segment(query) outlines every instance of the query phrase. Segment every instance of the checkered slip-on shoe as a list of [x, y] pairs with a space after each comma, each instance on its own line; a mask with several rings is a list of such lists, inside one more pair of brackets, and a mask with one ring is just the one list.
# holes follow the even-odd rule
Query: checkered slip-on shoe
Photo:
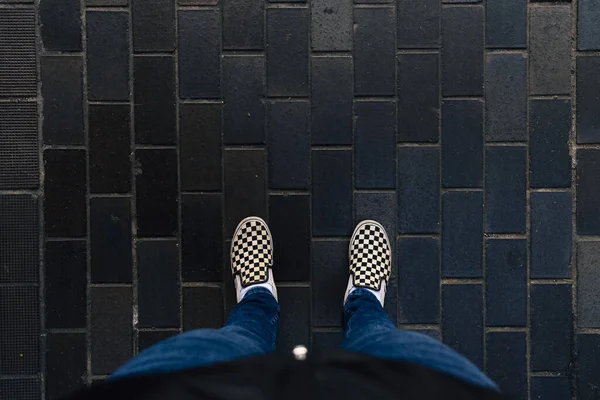
[[354, 288], [364, 288], [372, 290], [383, 306], [387, 285], [391, 272], [392, 258], [390, 242], [386, 232], [382, 225], [375, 221], [371, 220], [366, 220], [359, 223], [355, 229], [349, 245], [350, 276], [344, 302], [350, 293]]
[[235, 282], [238, 303], [242, 299], [245, 293], [253, 286], [259, 285], [270, 289], [277, 300], [277, 293], [272, 273], [273, 259], [273, 242], [271, 233], [267, 225], [264, 220], [258, 217], [248, 217], [241, 221], [238, 225], [233, 236], [230, 251], [232, 272]]

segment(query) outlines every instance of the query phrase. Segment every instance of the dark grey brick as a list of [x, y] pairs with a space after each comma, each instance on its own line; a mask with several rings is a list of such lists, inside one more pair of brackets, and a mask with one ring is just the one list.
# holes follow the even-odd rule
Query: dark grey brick
[[352, 152], [348, 150], [312, 150], [312, 231], [314, 236], [331, 236], [350, 235], [352, 231]]
[[358, 8], [354, 10], [354, 95], [393, 95], [395, 91], [395, 36], [394, 9], [386, 7], [380, 8]]
[[488, 239], [485, 246], [486, 268], [485, 282], [486, 286], [486, 326], [525, 326], [527, 322], [527, 256], [526, 241], [519, 239]]
[[568, 377], [564, 376], [532, 376], [530, 379], [530, 395], [531, 400], [542, 400], [554, 398], [559, 399], [572, 399], [571, 383]]
[[444, 187], [471, 188], [483, 187], [483, 145], [484, 141], [483, 122], [483, 102], [479, 100], [444, 100], [442, 108], [442, 182]]
[[46, 337], [46, 352], [45, 356], [46, 366], [46, 393], [49, 398], [57, 398], [70, 394], [77, 389], [84, 387], [87, 382], [87, 368], [86, 337], [85, 333], [48, 333]]
[[[0, 50], [2, 54], [2, 63], [0, 63], [0, 96], [7, 97], [37, 97], [37, 92], [36, 19], [34, 7], [26, 9], [0, 9], [0, 24], [2, 28], [2, 34], [0, 38]], [[48, 7], [52, 0], [45, 0]]]
[[439, 341], [441, 341], [441, 335], [439, 330], [437, 329], [410, 329], [410, 325], [406, 328], [410, 331], [426, 335]]
[[223, 142], [227, 144], [261, 144], [265, 142], [265, 106], [263, 101], [265, 81], [265, 61], [264, 56], [225, 56], [222, 60], [223, 90], [224, 111], [223, 124]]
[[444, 342], [465, 356], [480, 368], [483, 368], [484, 346], [483, 317], [483, 299], [482, 286], [479, 284], [464, 284], [450, 285], [446, 284], [442, 286], [442, 333]]
[[174, 336], [180, 332], [177, 330], [163, 330], [157, 331], [151, 330], [149, 331], [139, 331], [138, 336], [138, 353], [162, 341]]
[[268, 92], [269, 96], [307, 96], [309, 89], [309, 65], [308, 44], [309, 36], [309, 17], [307, 9], [268, 9], [267, 14], [267, 70]]
[[32, 398], [36, 399], [42, 397], [40, 379], [39, 377], [31, 377], [27, 378], [17, 378], [0, 380], [0, 393], [11, 393], [11, 400], [28, 400]]
[[440, 323], [440, 279], [439, 256], [439, 240], [431, 238], [400, 238], [398, 242], [398, 275], [399, 297], [398, 301], [399, 307], [399, 322], [410, 324]]
[[43, 133], [44, 143], [51, 144], [66, 145], [71, 144], [76, 145], [85, 143], [83, 116], [83, 64], [81, 56], [46, 56], [41, 58], [41, 71], [43, 106]]
[[212, 287], [183, 287], [182, 294], [183, 303], [182, 307], [183, 319], [183, 331], [206, 328], [211, 329], [217, 329], [222, 327], [225, 321], [223, 310], [223, 297], [221, 288], [217, 286]]
[[501, 2], [493, 1], [486, 3], [486, 46], [489, 48], [526, 48], [527, 44], [527, 0], [506, 0]]
[[181, 98], [217, 98], [221, 96], [220, 74], [221, 52], [221, 17], [219, 11], [207, 10], [187, 10], [178, 12], [178, 36], [179, 72], [179, 94]]
[[88, 100], [92, 101], [115, 100], [129, 100], [129, 60], [130, 56], [129, 41], [129, 16], [127, 12], [115, 11], [86, 11], [87, 48], [86, 52], [87, 72]]
[[527, 58], [521, 54], [492, 54], [487, 54], [486, 65], [486, 137], [488, 141], [525, 141], [527, 137]]
[[577, 351], [578, 355], [576, 361], [576, 371], [577, 381], [576, 388], [578, 395], [578, 399], [592, 400], [600, 397], [600, 374], [597, 373], [600, 368], [600, 335], [596, 334], [579, 334], [577, 337]]
[[395, 124], [396, 120], [396, 104], [392, 101], [356, 101], [355, 106], [355, 121], [354, 144], [355, 167], [354, 174], [356, 187], [369, 189], [384, 188], [394, 189], [396, 185], [396, 164], [395, 160], [396, 146]]
[[571, 347], [573, 332], [572, 309], [572, 284], [540, 284], [531, 286], [530, 323], [531, 335], [531, 355], [530, 362], [532, 371], [568, 371], [571, 359]]
[[553, 7], [532, 7], [530, 17], [530, 94], [570, 94], [571, 90], [571, 11], [569, 5]]
[[483, 11], [482, 7], [447, 7], [442, 9], [442, 92], [444, 96], [457, 96], [464, 95], [477, 96], [483, 94], [483, 74], [484, 68], [483, 64], [484, 50]]
[[531, 278], [571, 278], [571, 272], [570, 264], [571, 258], [572, 226], [572, 207], [571, 192], [531, 193], [531, 238], [530, 242], [531, 262]]
[[600, 305], [597, 298], [600, 294], [600, 270], [597, 265], [600, 265], [600, 242], [580, 242], [577, 246], [577, 268], [578, 278], [577, 290], [578, 326], [586, 328], [596, 328], [600, 327]]
[[482, 246], [483, 224], [483, 192], [463, 192], [453, 191], [444, 193], [442, 197], [442, 275], [451, 278], [477, 278], [482, 276]]
[[505, 394], [513, 396], [514, 399], [521, 399], [525, 400], [528, 398], [527, 381], [527, 355], [526, 332], [488, 332], [486, 336], [486, 360], [487, 374], [495, 381]]
[[38, 110], [37, 103], [32, 101], [26, 102], [1, 102], [0, 104], [0, 143], [0, 189], [35, 189], [39, 187], [40, 179], [40, 165], [38, 127]]
[[[277, 340], [277, 350], [289, 351], [297, 345], [302, 344], [308, 346], [310, 342], [310, 290], [308, 287], [278, 287], [279, 303], [282, 311], [279, 323], [279, 330]], [[340, 301], [340, 310], [341, 308], [341, 299]]]
[[39, 12], [41, 35], [45, 50], [54, 51], [82, 51], [81, 14], [81, 3], [77, 1], [67, 0], [41, 0], [39, 3]]
[[440, 4], [438, 0], [425, 0], [417, 2], [410, 0], [397, 0], [397, 46], [400, 48], [438, 48], [440, 39]]
[[440, 112], [439, 83], [440, 79], [439, 62], [439, 54], [399, 54], [398, 59], [397, 69], [398, 83], [398, 141], [416, 142], [437, 142], [439, 138], [439, 116]]
[[312, 241], [312, 322], [314, 326], [342, 326], [342, 305], [348, 280], [348, 251], [349, 241], [329, 240]]
[[167, 51], [173, 51], [175, 47], [175, 2], [172, 0], [132, 0], [133, 51], [138, 52]]
[[311, 144], [352, 144], [353, 75], [352, 57], [312, 57], [311, 88]]
[[352, 2], [347, 0], [343, 1], [331, 0], [313, 0], [311, 3], [311, 46], [314, 51], [348, 51], [352, 50], [352, 27], [353, 11]]
[[248, 49], [262, 50], [264, 46], [264, 1], [227, 0], [222, 2], [223, 6], [223, 47], [226, 49]]
[[577, 56], [577, 69], [576, 73], [577, 79], [576, 98], [577, 110], [576, 108], [577, 138], [577, 143], [600, 143], [600, 113], [597, 111], [600, 107], [600, 98], [598, 94], [600, 90], [600, 80], [598, 77], [598, 71], [600, 71], [600, 56]]
[[571, 128], [571, 100], [530, 100], [529, 133], [529, 147], [530, 167], [529, 183], [530, 187], [571, 187], [571, 159], [569, 145], [569, 139]]
[[577, 152], [577, 185], [576, 190], [577, 196], [577, 202], [576, 206], [577, 212], [577, 233], [581, 235], [596, 235], [600, 234], [600, 207], [597, 206], [600, 204], [600, 186], [597, 179], [600, 175], [600, 150], [594, 149], [579, 149]]
[[578, 13], [578, 50], [600, 50], [600, 24], [597, 23], [600, 18], [600, 3], [594, 0], [578, 0], [577, 15]]
[[269, 171], [268, 175], [270, 188], [287, 189], [308, 189], [310, 181], [309, 159], [310, 155], [309, 120], [310, 103], [303, 101], [278, 101], [269, 103], [268, 108], [267, 128], [268, 132], [268, 165]]
[[490, 233], [524, 233], [526, 220], [526, 162], [527, 150], [525, 146], [515, 147], [486, 147], [486, 174], [485, 201], [486, 213], [485, 232]]
[[398, 229], [400, 233], [439, 233], [440, 186], [439, 157], [439, 148], [435, 147], [400, 147], [397, 154], [398, 174]]
[[341, 331], [322, 331], [312, 332], [312, 348], [339, 348], [344, 338], [344, 332], [340, 330]]

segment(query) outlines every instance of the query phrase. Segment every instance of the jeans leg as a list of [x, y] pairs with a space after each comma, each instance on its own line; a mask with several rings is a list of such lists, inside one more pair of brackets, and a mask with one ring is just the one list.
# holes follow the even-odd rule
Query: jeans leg
[[278, 303], [270, 292], [266, 288], [259, 287], [249, 291], [240, 302], [234, 308], [225, 326], [220, 329], [201, 329], [190, 331], [162, 341], [143, 351], [123, 365], [112, 375], [111, 379], [144, 374], [167, 372], [197, 367], [231, 360], [242, 357], [265, 353], [274, 350], [275, 346], [280, 310]]
[[360, 352], [383, 358], [413, 362], [456, 377], [472, 384], [497, 390], [497, 385], [466, 358], [442, 343], [428, 336], [414, 332], [398, 330], [389, 318], [381, 305], [374, 295], [366, 290], [358, 288], [348, 298], [344, 306], [344, 319], [345, 337], [341, 347], [350, 350]]

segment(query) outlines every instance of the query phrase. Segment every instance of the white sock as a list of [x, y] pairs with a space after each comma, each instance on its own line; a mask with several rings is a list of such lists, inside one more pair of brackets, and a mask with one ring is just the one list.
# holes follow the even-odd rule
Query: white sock
[[[382, 282], [382, 286], [380, 290], [378, 291], [373, 290], [368, 288], [360, 288], [366, 290], [372, 293], [379, 301], [382, 305], [383, 306], [384, 305], [385, 295], [386, 289], [385, 291], [385, 286], [386, 286], [385, 282]], [[359, 289], [358, 287], [354, 287], [349, 291], [348, 295], [350, 295], [354, 290]]]
[[241, 289], [240, 294], [240, 302], [244, 297], [250, 290], [260, 287], [262, 287], [268, 289], [273, 295], [274, 289], [273, 291], [273, 287], [269, 282], [265, 282], [267, 283], [255, 284]]

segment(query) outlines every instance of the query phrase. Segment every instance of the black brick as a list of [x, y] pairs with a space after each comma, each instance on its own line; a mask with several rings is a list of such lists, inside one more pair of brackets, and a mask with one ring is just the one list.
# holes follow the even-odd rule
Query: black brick
[[275, 101], [268, 105], [267, 129], [268, 133], [268, 171], [269, 188], [286, 189], [308, 189], [310, 181], [309, 162], [310, 153], [309, 122], [310, 103], [302, 101]]
[[149, 149], [145, 150], [136, 150], [136, 199], [137, 221], [137, 232], [139, 236], [174, 236], [178, 230], [177, 166], [176, 151], [168, 149], [158, 150]]
[[86, 376], [87, 370], [86, 337], [84, 333], [48, 333], [46, 337], [46, 352], [45, 356], [46, 366], [46, 395], [50, 398], [56, 398], [70, 394], [75, 390], [83, 387], [87, 382]]
[[348, 51], [352, 50], [353, 6], [351, 1], [323, 0], [313, 0], [311, 3], [311, 46], [314, 51]]
[[578, 50], [600, 50], [600, 25], [597, 23], [600, 18], [600, 3], [594, 0], [579, 0], [577, 9], [578, 19]]
[[427, 147], [423, 148], [413, 147], [399, 147], [397, 156], [398, 172], [398, 217], [399, 233], [439, 233], [439, 196], [440, 192], [439, 161], [439, 148]]
[[[282, 287], [278, 289], [279, 299], [279, 303], [282, 311], [279, 323], [279, 330], [277, 340], [277, 350], [289, 351], [295, 346], [301, 344], [308, 346], [310, 342], [310, 290], [308, 287]], [[341, 299], [340, 301], [340, 309], [341, 307]]]
[[486, 152], [486, 186], [485, 190], [486, 224], [485, 228], [487, 233], [524, 233], [526, 220], [526, 157], [527, 149], [523, 146], [516, 147], [487, 147]]
[[139, 144], [174, 144], [176, 140], [176, 105], [175, 82], [175, 67], [174, 58], [170, 56], [160, 57], [146, 57], [136, 56], [134, 60], [134, 91], [135, 141]]
[[221, 30], [221, 17], [218, 11], [208, 10], [187, 10], [178, 12], [178, 36], [179, 72], [179, 94], [181, 98], [217, 98], [221, 97], [220, 74], [221, 50], [220, 34]]
[[0, 104], [0, 143], [0, 189], [32, 189], [39, 187], [39, 148], [37, 103], [33, 102], [1, 102]]
[[396, 120], [396, 104], [392, 101], [361, 101], [355, 103], [355, 122], [354, 143], [355, 169], [354, 173], [355, 179], [355, 186], [359, 188], [374, 189], [378, 188], [385, 189], [396, 189], [396, 164], [395, 160], [396, 142], [395, 124]]
[[44, 155], [45, 176], [44, 207], [44, 226], [46, 235], [50, 237], [81, 237], [86, 235], [87, 220], [86, 211], [86, 155], [84, 150], [45, 150]]
[[11, 393], [11, 400], [24, 400], [37, 399], [42, 397], [40, 379], [37, 377], [31, 377], [27, 378], [17, 378], [0, 380], [0, 393]]
[[340, 331], [326, 331], [322, 332], [312, 332], [312, 342], [313, 348], [339, 348], [344, 338], [344, 332]]
[[441, 335], [439, 330], [437, 329], [410, 329], [410, 327], [406, 328], [410, 331], [426, 335], [431, 337], [439, 341], [441, 341]]
[[600, 374], [597, 373], [600, 368], [600, 335], [596, 334], [579, 334], [577, 337], [577, 346], [578, 352], [576, 374], [577, 378], [578, 399], [594, 400], [600, 396]]
[[249, 49], [262, 50], [264, 46], [264, 1], [227, 0], [223, 2], [223, 47], [226, 49]]
[[529, 183], [530, 187], [571, 187], [571, 159], [569, 145], [569, 139], [571, 128], [571, 100], [531, 100], [530, 104], [529, 131], [529, 146], [530, 168]]
[[600, 90], [600, 80], [598, 77], [598, 71], [600, 71], [600, 56], [589, 57], [579, 56], [577, 59], [577, 66], [576, 77], [577, 75], [576, 102], [577, 106], [576, 113], [576, 117], [577, 143], [600, 143], [600, 113], [597, 111], [600, 107], [600, 98], [598, 94]]
[[81, 3], [77, 1], [67, 0], [41, 0], [39, 3], [39, 16], [40, 20], [41, 34], [45, 49], [51, 51], [82, 51], [81, 16]]
[[486, 274], [485, 278], [486, 290], [486, 326], [525, 326], [527, 322], [527, 258], [526, 241], [519, 239], [489, 239], [486, 243], [485, 255], [486, 259]]
[[564, 376], [534, 376], [530, 378], [530, 395], [532, 400], [541, 400], [554, 398], [559, 399], [572, 399], [571, 383], [568, 377]]
[[577, 196], [577, 202], [576, 206], [577, 212], [577, 233], [581, 235], [595, 235], [600, 234], [600, 207], [597, 206], [600, 202], [600, 150], [592, 149], [579, 149], [577, 152], [577, 186], [576, 190]]
[[488, 332], [486, 339], [486, 363], [488, 376], [493, 379], [506, 394], [513, 396], [514, 399], [521, 399], [525, 400], [528, 398], [527, 389], [527, 355], [526, 332]]
[[312, 241], [312, 322], [314, 326], [342, 326], [342, 305], [348, 280], [348, 267], [349, 263], [348, 256], [348, 241], [330, 240]]
[[223, 79], [224, 118], [223, 141], [227, 144], [261, 144], [265, 142], [265, 107], [264, 103], [265, 59], [263, 55], [258, 56], [225, 56], [222, 61]]
[[223, 297], [221, 287], [186, 287], [182, 289], [183, 297], [183, 330], [187, 331], [195, 329], [206, 328], [216, 329], [222, 327], [224, 323], [223, 306]]
[[[8, 9], [4, 8], [0, 10], [0, 24], [2, 28], [2, 34], [0, 38], [0, 50], [2, 54], [2, 63], [0, 63], [0, 96], [7, 97], [37, 97], [37, 62], [36, 49], [37, 45], [36, 36], [36, 20], [34, 7], [26, 9]], [[52, 0], [46, 0], [46, 5], [50, 4]]]
[[482, 246], [483, 224], [483, 192], [463, 192], [453, 191], [444, 193], [442, 199], [442, 249], [442, 276], [452, 278], [477, 278], [482, 276]]
[[479, 100], [444, 100], [442, 108], [442, 181], [444, 187], [471, 188], [482, 187], [483, 151], [484, 134], [483, 129], [483, 102]]
[[164, 340], [174, 336], [180, 333], [176, 330], [161, 330], [159, 331], [140, 331], [138, 335], [138, 353]]
[[333, 144], [346, 145], [352, 143], [353, 75], [352, 57], [312, 57], [311, 88], [311, 138], [312, 144]]
[[395, 91], [395, 35], [394, 8], [381, 7], [383, 8], [358, 8], [354, 10], [354, 89], [355, 95], [393, 95]]
[[484, 69], [483, 62], [484, 41], [483, 22], [483, 9], [479, 7], [448, 7], [442, 9], [442, 92], [444, 96], [455, 96], [466, 95], [475, 96], [483, 94], [483, 73]]
[[129, 197], [106, 197], [90, 199], [90, 220], [91, 278], [92, 283], [132, 283], [132, 234], [131, 207]]
[[[173, 51], [175, 48], [175, 2], [172, 0], [132, 0], [133, 48], [135, 52], [160, 51]], [[157, 79], [155, 83], [160, 82]]]
[[[486, 4], [486, 46], [489, 48], [526, 48], [527, 44], [527, 0], [506, 0], [501, 2], [495, 1]], [[532, 11], [537, 8], [532, 8]]]
[[309, 57], [308, 53], [309, 17], [307, 9], [268, 9], [267, 14], [268, 45], [267, 50], [267, 69], [268, 91], [269, 96], [308, 96], [309, 73]]
[[600, 305], [598, 302], [598, 289], [600, 286], [600, 270], [597, 265], [600, 265], [600, 242], [579, 242], [577, 249], [577, 274], [577, 307], [578, 327], [585, 327], [596, 328], [600, 327]]
[[89, 158], [90, 190], [93, 193], [128, 193], [131, 188], [131, 162], [130, 105], [113, 104], [111, 105], [88, 105]]
[[129, 100], [129, 60], [130, 56], [129, 41], [129, 16], [127, 12], [113, 11], [107, 12], [87, 11], [86, 17], [87, 41], [87, 75], [88, 97], [89, 101], [112, 100]]
[[350, 150], [312, 150], [312, 157], [312, 230], [314, 236], [329, 236], [350, 235], [352, 231], [352, 154]]
[[397, 0], [397, 46], [400, 48], [438, 48], [440, 37], [440, 4], [438, 0], [425, 0], [417, 2], [410, 0]]
[[41, 58], [41, 72], [44, 122], [43, 123], [43, 130], [44, 144], [84, 144], [85, 140], [84, 134], [83, 111], [83, 78], [82, 71], [83, 67], [82, 56], [46, 56]]

